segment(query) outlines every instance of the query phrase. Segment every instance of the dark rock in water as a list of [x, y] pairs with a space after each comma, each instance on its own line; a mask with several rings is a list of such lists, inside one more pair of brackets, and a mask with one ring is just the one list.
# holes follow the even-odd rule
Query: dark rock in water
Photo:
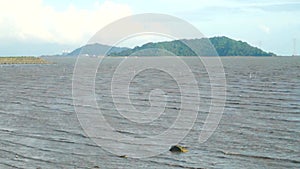
[[184, 147], [177, 145], [172, 146], [169, 150], [169, 151], [174, 152], [188, 152], [188, 150]]
[[122, 158], [128, 158], [128, 156], [124, 155], [122, 155], [118, 157]]

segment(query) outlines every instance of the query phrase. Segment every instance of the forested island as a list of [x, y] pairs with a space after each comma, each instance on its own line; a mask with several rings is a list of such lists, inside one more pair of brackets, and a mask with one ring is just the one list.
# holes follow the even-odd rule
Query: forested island
[[[155, 43], [151, 42], [132, 48], [112, 46], [100, 44], [99, 43], [89, 44], [82, 47], [76, 49], [71, 52], [64, 55], [65, 56], [76, 56], [80, 55], [89, 56], [102, 56], [106, 55], [111, 56], [129, 56], [133, 55], [138, 56], [194, 56], [252, 56], [276, 56], [276, 54], [269, 52], [264, 51], [256, 47], [252, 46], [245, 42], [238, 40], [231, 39], [222, 35], [221, 37], [217, 37], [196, 39], [185, 39], [169, 41], [159, 42]], [[196, 49], [197, 53], [190, 48], [192, 46], [193, 49]]]
[[[169, 41], [153, 43], [152, 42], [144, 44], [145, 45], [134, 47], [136, 48], [124, 50], [120, 52], [114, 52], [109, 55], [114, 56], [128, 56], [132, 55], [153, 56], [161, 56], [168, 55], [185, 56], [215, 56], [216, 54], [220, 56], [276, 56], [275, 54], [270, 52], [266, 52], [256, 47], [254, 47], [245, 42], [239, 41], [234, 40], [224, 36], [223, 37], [219, 37], [196, 39], [188, 39]], [[191, 49], [190, 46], [197, 50], [196, 52]]]

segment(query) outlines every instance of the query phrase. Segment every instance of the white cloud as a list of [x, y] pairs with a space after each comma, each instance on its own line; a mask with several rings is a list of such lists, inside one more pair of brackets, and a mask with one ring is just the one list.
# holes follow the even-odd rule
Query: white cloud
[[36, 40], [64, 44], [70, 44], [68, 43], [76, 44], [80, 43], [88, 37], [91, 36], [104, 26], [115, 20], [133, 14], [129, 6], [125, 4], [121, 4], [108, 1], [101, 3], [95, 2], [94, 7], [90, 10], [78, 8], [76, 6], [70, 5], [65, 11], [56, 11], [53, 7], [45, 5], [42, 0], [12, 0], [8, 1], [0, 1], [0, 39], [31, 40]]

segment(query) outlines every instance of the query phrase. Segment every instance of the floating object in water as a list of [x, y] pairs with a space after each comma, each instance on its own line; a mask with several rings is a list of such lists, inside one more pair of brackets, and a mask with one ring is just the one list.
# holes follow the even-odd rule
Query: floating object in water
[[128, 156], [124, 155], [122, 155], [118, 157], [122, 158], [128, 158]]
[[182, 153], [188, 152], [187, 148], [177, 145], [172, 146], [169, 150], [169, 151], [174, 152], [184, 152]]

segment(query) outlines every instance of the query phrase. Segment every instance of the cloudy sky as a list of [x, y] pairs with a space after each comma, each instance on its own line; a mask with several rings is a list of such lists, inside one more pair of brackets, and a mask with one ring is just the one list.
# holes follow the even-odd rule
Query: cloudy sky
[[299, 55], [300, 51], [300, 0], [294, 0], [188, 0], [94, 0], [9, 0], [0, 0], [0, 56], [9, 55], [34, 55], [55, 54], [60, 53], [64, 50], [71, 50], [85, 44], [96, 32], [106, 25], [123, 17], [143, 13], [157, 13], [168, 14], [185, 20], [197, 27], [206, 37], [219, 36], [227, 36], [234, 39], [244, 41], [268, 51], [281, 55], [289, 55], [293, 54], [293, 39], [296, 39], [296, 50]]

